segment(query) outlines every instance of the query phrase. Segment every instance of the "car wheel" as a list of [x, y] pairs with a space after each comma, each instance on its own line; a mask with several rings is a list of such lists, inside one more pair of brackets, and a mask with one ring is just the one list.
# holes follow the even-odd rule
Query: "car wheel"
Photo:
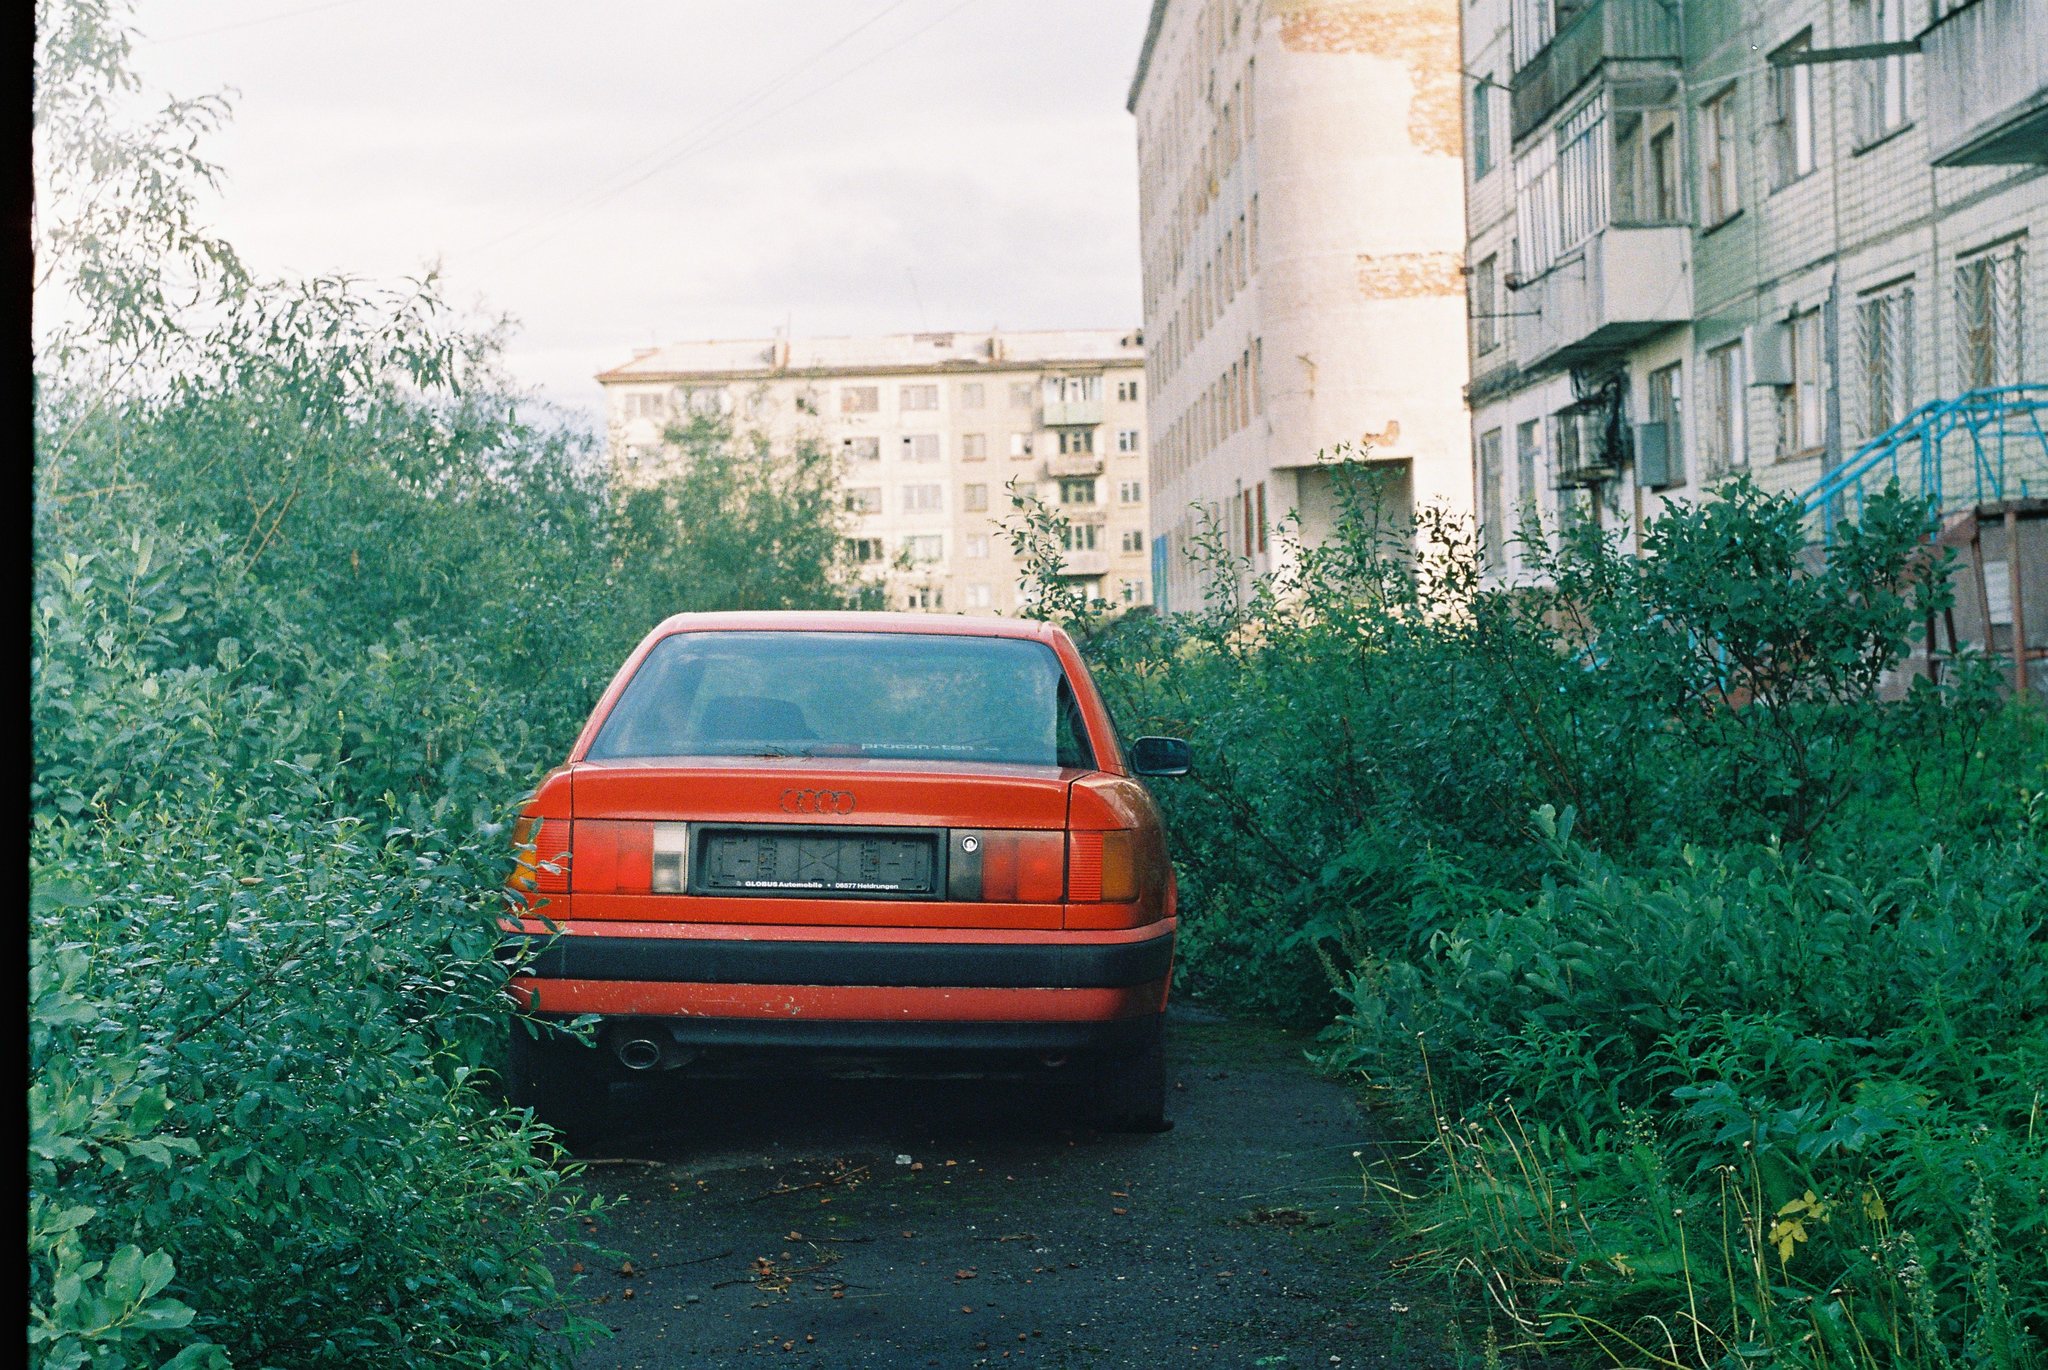
[[508, 1100], [515, 1108], [532, 1108], [538, 1120], [554, 1128], [565, 1144], [572, 1145], [601, 1131], [608, 1120], [609, 1076], [599, 1051], [575, 1038], [553, 1033], [534, 1036], [523, 1022], [514, 1022], [510, 1028], [509, 1061], [506, 1084]]
[[1164, 1116], [1165, 1076], [1163, 1041], [1163, 1016], [1152, 1018], [1141, 1041], [1099, 1062], [1094, 1079], [1090, 1112], [1096, 1125], [1107, 1131], [1139, 1133], [1160, 1133], [1171, 1129], [1173, 1123]]

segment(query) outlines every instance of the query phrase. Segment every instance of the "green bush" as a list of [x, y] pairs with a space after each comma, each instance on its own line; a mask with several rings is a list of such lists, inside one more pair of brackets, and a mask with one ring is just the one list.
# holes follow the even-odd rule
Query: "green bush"
[[544, 1128], [502, 1105], [490, 1072], [513, 1017], [494, 950], [510, 808], [543, 770], [559, 761], [618, 662], [660, 618], [682, 609], [846, 606], [866, 600], [844, 563], [829, 458], [812, 444], [770, 452], [703, 425], [674, 435], [686, 458], [678, 475], [615, 490], [591, 443], [521, 397], [496, 369], [499, 332], [450, 315], [428, 280], [384, 291], [341, 279], [261, 281], [197, 222], [197, 192], [212, 178], [193, 141], [225, 113], [218, 102], [176, 103], [137, 126], [115, 120], [137, 97], [120, 10], [106, 0], [38, 5], [38, 149], [44, 280], [65, 296], [40, 347], [32, 636], [29, 1344], [37, 1366], [560, 1365], [595, 1329], [554, 1281], [585, 1203], [565, 1188]]
[[[1371, 483], [1340, 470], [1337, 535], [1313, 549], [1284, 534], [1277, 574], [1255, 577], [1212, 536], [1199, 552], [1212, 588], [1205, 611], [1161, 621], [1047, 601], [1076, 625], [1124, 732], [1175, 731], [1195, 744], [1195, 774], [1154, 788], [1170, 822], [1183, 895], [1180, 988], [1252, 1012], [1326, 1024], [1320, 1060], [1365, 1082], [1428, 1135], [1365, 1177], [1423, 1239], [1418, 1258], [1463, 1281], [1502, 1319], [1504, 1343], [1591, 1352], [1617, 1364], [2028, 1367], [2043, 1364], [2048, 1307], [2048, 721], [2034, 702], [2001, 703], [1989, 665], [1964, 660], [1942, 684], [1891, 681], [1917, 623], [1947, 601], [1947, 565], [1924, 554], [1924, 511], [1893, 492], [1819, 554], [1804, 545], [1798, 504], [1738, 482], [1649, 524], [1637, 556], [1590, 526], [1522, 530], [1534, 575], [1518, 586], [1483, 583], [1469, 530], [1436, 514], [1404, 526], [1381, 515]], [[1058, 529], [1026, 517], [1019, 535], [1051, 544]]]

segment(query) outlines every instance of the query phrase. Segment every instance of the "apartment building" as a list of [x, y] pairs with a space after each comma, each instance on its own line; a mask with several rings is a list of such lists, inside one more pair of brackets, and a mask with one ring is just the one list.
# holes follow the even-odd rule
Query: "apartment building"
[[1036, 496], [1068, 519], [1063, 571], [1089, 595], [1127, 606], [1151, 602], [1143, 342], [1136, 331], [1070, 330], [1030, 332], [926, 333], [867, 337], [686, 342], [646, 351], [596, 377], [605, 390], [610, 459], [624, 481], [652, 479], [679, 456], [664, 434], [693, 415], [723, 418], [744, 438], [759, 433], [780, 449], [801, 441], [821, 443], [840, 456], [850, 552], [867, 573], [886, 581], [892, 607], [938, 612], [1013, 613], [1019, 608], [1020, 570], [1001, 521], [1014, 517], [1012, 493]]
[[1590, 518], [1630, 539], [1667, 499], [1697, 499], [1737, 471], [1774, 490], [1802, 491], [1882, 444], [1913, 441], [1911, 424], [1962, 397], [2048, 377], [2048, 4], [2035, 0], [1470, 0], [1463, 29], [1472, 444], [1485, 554], [1493, 571], [1511, 575], [1525, 563], [1514, 533], [1531, 509], [1547, 519]]
[[1396, 514], [1425, 503], [1470, 510], [1469, 430], [1460, 390], [1465, 378], [1458, 30], [1460, 0], [1155, 0], [1127, 103], [1136, 123], [1149, 398], [1155, 595], [1168, 610], [1201, 603], [1200, 575], [1183, 554], [1207, 525], [1256, 572], [1271, 569], [1282, 548], [1274, 527], [1293, 514], [1311, 544], [1327, 535], [1334, 515], [1331, 460], [1377, 467]]

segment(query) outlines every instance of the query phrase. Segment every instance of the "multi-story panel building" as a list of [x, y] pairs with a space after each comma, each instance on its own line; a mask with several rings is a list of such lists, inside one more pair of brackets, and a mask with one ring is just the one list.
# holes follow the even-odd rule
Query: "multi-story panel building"
[[887, 581], [892, 608], [1003, 614], [1019, 608], [1020, 569], [1005, 531], [1016, 493], [1037, 497], [1067, 517], [1064, 571], [1088, 593], [1123, 605], [1151, 602], [1142, 335], [1110, 329], [999, 333], [927, 333], [871, 337], [688, 342], [646, 351], [597, 377], [606, 394], [610, 457], [624, 481], [651, 479], [678, 456], [664, 435], [690, 415], [724, 416], [742, 439], [759, 433], [780, 448], [803, 440], [822, 444], [840, 456], [851, 553], [868, 572]]
[[1206, 522], [1256, 571], [1270, 568], [1281, 547], [1272, 528], [1293, 512], [1311, 544], [1328, 533], [1334, 512], [1330, 459], [1377, 465], [1396, 514], [1425, 503], [1470, 509], [1469, 438], [1460, 388], [1465, 377], [1456, 0], [1155, 0], [1127, 105], [1136, 122], [1151, 428], [1155, 586], [1168, 609], [1200, 604], [1199, 572], [1183, 555]]
[[1678, 5], [1665, 0], [1472, 0], [1465, 19], [1472, 432], [1486, 555], [1495, 572], [1512, 573], [1524, 560], [1514, 538], [1523, 512], [1589, 517], [1629, 538], [1669, 498], [1695, 498], [1738, 471], [1770, 489], [1805, 490], [1929, 401], [2048, 377], [2040, 332], [2048, 310], [2048, 8], [2038, 0], [1736, 0]]

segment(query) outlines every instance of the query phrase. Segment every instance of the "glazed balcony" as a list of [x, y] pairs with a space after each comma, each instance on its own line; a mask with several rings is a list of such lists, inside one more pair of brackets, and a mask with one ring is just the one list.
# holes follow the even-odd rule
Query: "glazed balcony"
[[1655, 0], [1593, 0], [1573, 14], [1550, 40], [1513, 75], [1510, 96], [1513, 138], [1518, 141], [1534, 130], [1609, 60], [1667, 60], [1675, 64], [1682, 58], [1676, 5]]
[[2048, 164], [2048, 9], [2038, 0], [1978, 0], [1946, 15], [1920, 36], [1926, 109], [1930, 159], [1937, 166]]
[[1607, 226], [1513, 294], [1513, 340], [1518, 364], [1528, 370], [1561, 370], [1598, 354], [1619, 349], [1692, 317], [1691, 230], [1682, 224], [1644, 226]]

